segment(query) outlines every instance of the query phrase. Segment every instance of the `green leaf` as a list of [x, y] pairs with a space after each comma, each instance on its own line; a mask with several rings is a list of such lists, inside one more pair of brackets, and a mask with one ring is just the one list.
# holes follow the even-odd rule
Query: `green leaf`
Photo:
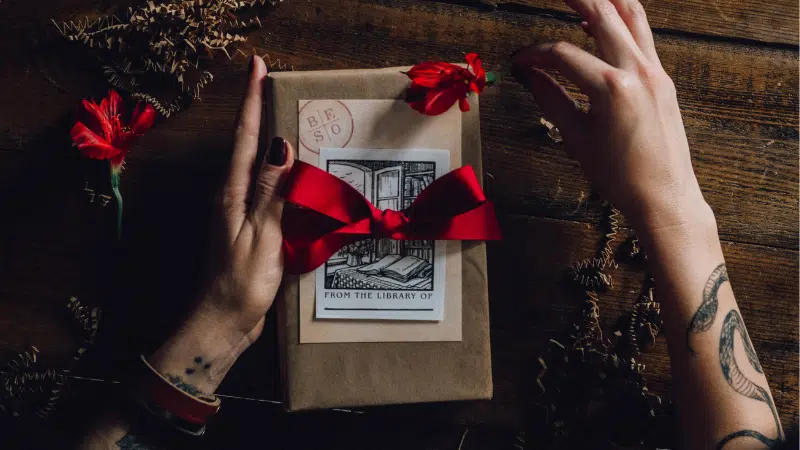
[[492, 86], [495, 84], [500, 82], [504, 76], [505, 75], [501, 72], [496, 73], [494, 72], [486, 72], [486, 81], [487, 85]]

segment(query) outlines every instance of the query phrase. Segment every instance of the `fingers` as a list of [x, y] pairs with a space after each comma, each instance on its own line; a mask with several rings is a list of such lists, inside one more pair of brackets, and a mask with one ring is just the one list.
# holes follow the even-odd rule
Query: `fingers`
[[614, 4], [607, 0], [565, 0], [566, 4], [572, 8], [587, 22], [589, 34], [595, 38], [600, 53], [604, 60], [613, 66], [621, 68], [632, 67], [643, 55]]
[[247, 198], [249, 193], [253, 170], [258, 148], [258, 140], [261, 123], [263, 92], [263, 81], [267, 74], [267, 67], [259, 56], [253, 56], [250, 63], [250, 73], [247, 87], [240, 109], [234, 139], [234, 146], [230, 169], [223, 193], [223, 198], [225, 213], [233, 233], [237, 233], [244, 221], [247, 210]]
[[558, 82], [542, 70], [533, 68], [518, 70], [515, 76], [523, 78], [521, 81], [526, 88], [533, 93], [538, 103], [541, 107], [546, 117], [554, 123], [568, 140], [581, 135], [580, 130], [585, 116], [574, 100]]
[[280, 191], [283, 181], [294, 163], [295, 155], [292, 146], [282, 138], [277, 137], [272, 140], [258, 175], [254, 189], [253, 200], [248, 219], [253, 225], [257, 232], [264, 229], [279, 230], [283, 208], [283, 200], [280, 196]]
[[605, 76], [611, 71], [615, 70], [612, 66], [587, 52], [571, 44], [564, 42], [559, 42], [530, 46], [522, 49], [513, 55], [512, 64], [516, 71], [524, 71], [532, 66], [538, 68], [556, 69], [563, 75], [578, 86], [581, 90], [590, 96], [596, 96], [605, 91]]
[[645, 10], [638, 0], [610, 0], [627, 27], [637, 45], [648, 60], [653, 63], [660, 64], [655, 48], [652, 31], [647, 20]]
[[582, 29], [588, 36], [592, 37], [591, 29], [590, 28], [588, 22], [584, 21], [583, 20], [580, 24], [580, 25]]

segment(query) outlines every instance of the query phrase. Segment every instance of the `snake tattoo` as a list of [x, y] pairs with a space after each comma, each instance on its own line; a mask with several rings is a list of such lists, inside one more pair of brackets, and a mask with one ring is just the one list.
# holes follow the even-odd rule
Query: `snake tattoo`
[[[770, 438], [757, 431], [751, 430], [740, 430], [727, 435], [718, 442], [715, 448], [721, 450], [732, 440], [740, 438], [752, 438], [771, 448], [783, 441], [784, 437], [776, 407], [767, 390], [748, 379], [740, 369], [734, 355], [734, 343], [737, 332], [741, 335], [745, 353], [750, 364], [756, 372], [763, 375], [763, 370], [738, 310], [733, 309], [728, 312], [723, 322], [720, 338], [719, 347], [720, 366], [724, 378], [734, 391], [746, 397], [766, 403], [772, 413], [777, 428], [777, 438]], [[686, 332], [686, 344], [691, 354], [696, 354], [689, 344], [689, 338], [692, 333], [701, 333], [709, 330], [713, 324], [717, 315], [718, 307], [718, 291], [723, 284], [730, 280], [724, 263], [717, 266], [709, 277], [704, 288], [701, 304], [692, 317]]]
[[729, 280], [726, 265], [723, 263], [716, 267], [709, 277], [703, 290], [702, 303], [691, 319], [686, 332], [686, 344], [690, 352], [696, 354], [689, 344], [689, 337], [691, 333], [698, 333], [707, 331], [713, 323], [717, 313], [718, 307], [718, 292], [721, 286]]
[[763, 371], [739, 312], [732, 309], [726, 316], [722, 326], [719, 348], [721, 370], [728, 384], [738, 393], [746, 397], [766, 403], [769, 407], [775, 421], [778, 436], [773, 440], [756, 431], [750, 430], [741, 430], [730, 434], [725, 437], [717, 444], [716, 449], [722, 449], [731, 440], [741, 437], [747, 437], [755, 439], [765, 444], [770, 448], [783, 441], [784, 437], [775, 405], [767, 390], [748, 379], [740, 370], [734, 355], [734, 339], [737, 332], [741, 335], [746, 356], [752, 367], [761, 375]]

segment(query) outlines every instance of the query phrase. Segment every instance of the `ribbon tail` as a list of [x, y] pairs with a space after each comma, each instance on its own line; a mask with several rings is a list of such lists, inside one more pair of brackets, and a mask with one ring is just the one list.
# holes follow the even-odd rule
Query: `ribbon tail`
[[[502, 240], [502, 234], [495, 212], [494, 205], [491, 201], [487, 201], [478, 207], [456, 217], [453, 221], [458, 221], [458, 227], [467, 231], [461, 238], [451, 238], [449, 239], [472, 240]], [[468, 231], [466, 224], [473, 224]]]
[[475, 208], [446, 220], [423, 224], [407, 235], [406, 239], [462, 240], [502, 240], [502, 233], [496, 218], [493, 203], [488, 201]]

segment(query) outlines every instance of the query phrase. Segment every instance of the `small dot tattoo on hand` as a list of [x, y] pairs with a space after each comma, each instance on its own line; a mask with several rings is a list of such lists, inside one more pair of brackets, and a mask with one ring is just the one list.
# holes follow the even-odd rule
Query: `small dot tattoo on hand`
[[209, 362], [203, 363], [204, 361], [202, 356], [196, 356], [193, 360], [195, 367], [186, 368], [184, 372], [188, 375], [192, 375], [196, 372], [197, 368], [201, 367], [205, 370], [209, 370], [212, 364]]

